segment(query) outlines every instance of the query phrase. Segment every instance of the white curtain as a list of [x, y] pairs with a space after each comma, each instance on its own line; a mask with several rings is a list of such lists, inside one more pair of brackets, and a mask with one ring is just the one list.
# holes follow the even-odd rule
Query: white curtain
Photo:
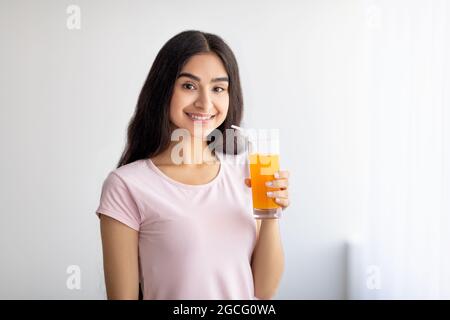
[[365, 69], [363, 79], [365, 90], [362, 108], [366, 108], [368, 129], [367, 195], [361, 233], [350, 242], [349, 251], [348, 298], [353, 299], [450, 299], [450, 187], [450, 0], [366, 0], [361, 2], [363, 20]]

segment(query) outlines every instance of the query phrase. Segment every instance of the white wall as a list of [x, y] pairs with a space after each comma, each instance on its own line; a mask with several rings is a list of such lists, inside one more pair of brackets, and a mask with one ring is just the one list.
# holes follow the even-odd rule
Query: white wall
[[[245, 124], [250, 127], [281, 129], [282, 166], [291, 172], [291, 205], [282, 220], [282, 233], [286, 255], [286, 269], [277, 298], [290, 299], [342, 299], [346, 297], [345, 239], [359, 226], [358, 216], [364, 196], [360, 174], [365, 167], [365, 116], [360, 105], [361, 29], [363, 18], [358, 0], [262, 1], [80, 1], [2, 1], [0, 5], [0, 126], [1, 130], [0, 201], [0, 298], [53, 299], [104, 298], [104, 291], [98, 219], [93, 215], [99, 200], [101, 184], [106, 175], [115, 165], [124, 146], [126, 128], [143, 82], [158, 51], [169, 38], [184, 29], [197, 29], [218, 34], [226, 40], [235, 52], [240, 66], [246, 111]], [[66, 9], [71, 3], [81, 7], [81, 30], [68, 30]], [[68, 265], [78, 265], [81, 270], [81, 290], [69, 290], [66, 286]]]

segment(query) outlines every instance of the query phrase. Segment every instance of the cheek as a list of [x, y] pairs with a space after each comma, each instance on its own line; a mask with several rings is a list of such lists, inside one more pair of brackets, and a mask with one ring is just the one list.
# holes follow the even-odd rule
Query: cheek
[[186, 106], [190, 104], [189, 98], [185, 95], [176, 91], [175, 90], [170, 101], [170, 110], [169, 112], [170, 116], [170, 120], [175, 123], [180, 121], [183, 117], [183, 111]]
[[174, 114], [181, 111], [189, 102], [189, 100], [186, 96], [181, 93], [177, 91], [174, 91], [170, 104], [171, 109], [171, 113], [175, 113]]
[[219, 103], [217, 108], [220, 113], [220, 117], [221, 119], [225, 119], [227, 115], [229, 107], [229, 99], [227, 98], [225, 99]]

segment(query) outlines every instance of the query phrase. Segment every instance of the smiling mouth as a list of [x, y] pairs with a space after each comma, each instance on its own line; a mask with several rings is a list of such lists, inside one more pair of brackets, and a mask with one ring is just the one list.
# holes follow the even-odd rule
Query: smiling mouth
[[216, 116], [215, 115], [205, 114], [198, 114], [185, 112], [185, 113], [191, 120], [202, 121], [207, 121], [212, 119]]

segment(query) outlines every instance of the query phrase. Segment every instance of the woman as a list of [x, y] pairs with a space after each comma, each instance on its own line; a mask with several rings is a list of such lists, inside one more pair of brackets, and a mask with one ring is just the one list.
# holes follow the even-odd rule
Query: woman
[[[116, 169], [110, 173], [103, 183], [100, 204], [96, 212], [100, 218], [106, 288], [108, 299], [138, 299], [140, 291], [144, 299], [269, 299], [275, 294], [283, 271], [284, 261], [277, 219], [257, 220], [252, 217], [250, 179], [246, 179], [246, 167], [240, 158], [234, 139], [231, 153], [224, 131], [241, 122], [243, 103], [237, 62], [230, 48], [219, 36], [198, 31], [185, 31], [175, 36], [166, 43], [156, 57], [140, 94], [135, 113], [129, 125], [127, 144]], [[272, 183], [277, 189], [271, 197], [284, 209], [290, 204], [287, 192], [288, 171], [280, 171]], [[222, 142], [214, 149], [209, 138], [213, 132], [223, 133]], [[174, 141], [173, 133], [179, 129], [187, 133], [180, 141]], [[232, 161], [225, 161], [225, 152], [230, 153]]]

